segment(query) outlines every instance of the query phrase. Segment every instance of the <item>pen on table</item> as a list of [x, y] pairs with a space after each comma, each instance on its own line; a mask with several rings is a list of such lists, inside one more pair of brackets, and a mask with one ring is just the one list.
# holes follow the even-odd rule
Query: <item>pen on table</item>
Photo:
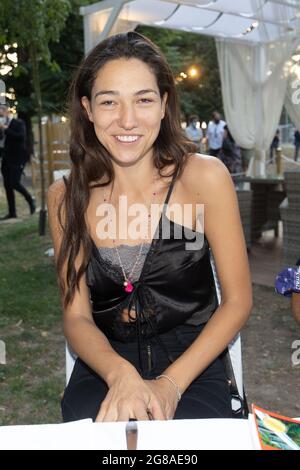
[[125, 432], [126, 432], [126, 436], [127, 450], [136, 450], [137, 448], [137, 442], [138, 432], [137, 421], [132, 419], [127, 422]]

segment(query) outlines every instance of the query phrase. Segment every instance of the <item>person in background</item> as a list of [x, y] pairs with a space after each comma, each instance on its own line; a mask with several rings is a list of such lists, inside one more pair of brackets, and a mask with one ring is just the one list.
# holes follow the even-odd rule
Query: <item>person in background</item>
[[300, 147], [300, 134], [299, 130], [296, 130], [294, 136], [294, 141], [295, 149], [294, 160], [296, 161], [298, 160], [298, 156]]
[[209, 122], [206, 135], [208, 141], [209, 153], [212, 156], [219, 157], [219, 154], [222, 147], [224, 131], [224, 126], [227, 124], [222, 120], [219, 112], [215, 111], [212, 115], [212, 121]]
[[16, 119], [11, 117], [7, 106], [1, 104], [0, 111], [0, 117], [4, 118], [6, 123], [0, 123], [0, 139], [5, 138], [3, 158], [2, 159], [1, 169], [8, 206], [8, 214], [0, 218], [0, 221], [17, 217], [14, 190], [15, 190], [22, 194], [28, 203], [32, 215], [35, 211], [35, 200], [20, 181], [25, 165], [28, 159], [28, 153], [26, 145], [26, 132], [25, 123], [20, 119]]
[[232, 175], [244, 172], [243, 171], [241, 153], [240, 149], [237, 145], [226, 124], [224, 127], [224, 133], [222, 147], [220, 151], [219, 156], [222, 161], [228, 169], [231, 175]]
[[[2, 114], [0, 110], [0, 125], [5, 126], [7, 126], [9, 123], [10, 119], [8, 113], [4, 113]], [[0, 161], [2, 160], [4, 153], [5, 136], [3, 132], [1, 133], [0, 131]]]
[[291, 298], [291, 307], [292, 313], [296, 321], [300, 324], [300, 257], [296, 263], [296, 266], [299, 268], [291, 267], [286, 268], [277, 275], [275, 281], [275, 292], [285, 296]]
[[203, 132], [201, 128], [202, 127], [197, 128], [197, 124], [199, 121], [199, 117], [196, 115], [191, 115], [189, 118], [189, 124], [185, 130], [187, 136], [189, 140], [193, 141], [197, 146], [198, 152], [201, 153], [201, 145], [203, 137]]
[[274, 137], [271, 144], [270, 149], [270, 163], [273, 163], [274, 161], [274, 151], [278, 149], [280, 145], [280, 131], [281, 130], [277, 129]]

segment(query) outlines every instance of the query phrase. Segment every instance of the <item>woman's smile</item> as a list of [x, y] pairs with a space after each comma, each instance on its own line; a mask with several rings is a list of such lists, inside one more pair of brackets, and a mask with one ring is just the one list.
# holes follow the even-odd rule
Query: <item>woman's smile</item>
[[143, 136], [137, 135], [117, 135], [119, 136], [114, 136], [115, 141], [119, 144], [123, 146], [123, 145], [127, 146], [131, 146], [139, 142], [142, 137]]

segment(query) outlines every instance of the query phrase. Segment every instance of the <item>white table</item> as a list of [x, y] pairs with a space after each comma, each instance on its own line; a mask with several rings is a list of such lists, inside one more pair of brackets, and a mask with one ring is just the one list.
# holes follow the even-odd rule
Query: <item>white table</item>
[[[137, 450], [189, 450], [218, 449], [249, 450], [259, 448], [256, 439], [252, 437], [251, 429], [253, 425], [251, 414], [249, 420], [231, 419], [183, 420], [155, 421], [137, 421], [138, 433]], [[90, 420], [83, 420], [70, 423], [18, 426], [0, 426], [0, 449], [52, 449], [123, 450], [127, 450], [125, 430], [126, 422], [104, 423], [94, 423]]]

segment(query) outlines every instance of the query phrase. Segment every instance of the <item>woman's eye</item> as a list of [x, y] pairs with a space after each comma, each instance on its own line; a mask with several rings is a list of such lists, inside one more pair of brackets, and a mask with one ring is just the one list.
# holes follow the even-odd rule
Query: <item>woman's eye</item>
[[[115, 101], [109, 100], [106, 101], [101, 103], [101, 105], [105, 105], [110, 106], [115, 103], [113, 102]], [[153, 100], [147, 98], [143, 98], [139, 100], [142, 102], [147, 103], [153, 102]]]
[[109, 103], [110, 104], [114, 102], [110, 100], [100, 103], [105, 105]]

